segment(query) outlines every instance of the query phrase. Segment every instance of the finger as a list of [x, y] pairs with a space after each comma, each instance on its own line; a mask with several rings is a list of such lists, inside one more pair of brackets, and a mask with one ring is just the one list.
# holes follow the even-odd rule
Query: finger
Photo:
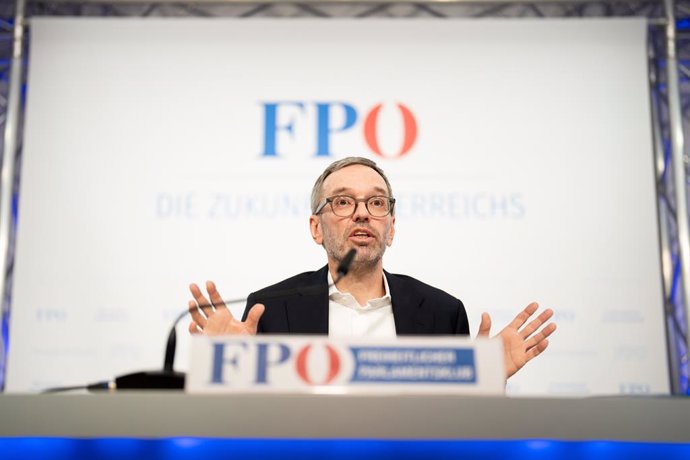
[[189, 287], [192, 294], [198, 305], [197, 304], [198, 309], [202, 310], [206, 316], [213, 311], [213, 306], [206, 298], [202, 293], [199, 287], [195, 283], [191, 283]]
[[202, 328], [194, 321], [193, 321], [191, 322], [190, 323], [188, 329], [190, 333], [194, 335], [199, 334], [203, 332]]
[[248, 313], [245, 322], [246, 327], [250, 330], [255, 334], [257, 330], [259, 321], [265, 310], [265, 306], [259, 303], [252, 306], [252, 307]]
[[512, 320], [508, 327], [512, 327], [518, 329], [523, 326], [532, 314], [538, 309], [538, 305], [536, 302], [532, 302], [521, 312]]
[[490, 333], [491, 325], [491, 318], [489, 314], [484, 311], [481, 316], [481, 319], [478, 332], [476, 337], [488, 337]]
[[538, 333], [525, 342], [525, 347], [528, 351], [534, 347], [537, 347], [540, 343], [545, 340], [555, 331], [557, 327], [555, 323], [551, 323], [546, 326]]
[[207, 291], [212, 304], [216, 309], [223, 308], [227, 308], [224, 302], [222, 297], [217, 290], [215, 284], [211, 281], [206, 281], [206, 287]]
[[188, 309], [192, 318], [193, 322], [199, 326], [202, 330], [206, 325], [207, 319], [207, 315], [204, 315], [198, 307], [198, 303], [191, 299], [188, 303]]
[[528, 338], [529, 336], [537, 330], [553, 316], [553, 310], [548, 309], [543, 312], [536, 318], [528, 324], [525, 328], [520, 331], [520, 336], [524, 339]]
[[545, 339], [539, 345], [534, 347], [526, 353], [526, 362], [528, 362], [538, 356], [544, 351], [545, 351], [549, 344], [549, 341]]

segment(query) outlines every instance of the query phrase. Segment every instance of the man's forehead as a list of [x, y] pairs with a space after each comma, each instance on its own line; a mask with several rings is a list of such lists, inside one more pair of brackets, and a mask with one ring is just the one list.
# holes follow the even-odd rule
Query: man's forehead
[[361, 194], [364, 195], [370, 195], [374, 194], [387, 196], [388, 192], [385, 188], [377, 187], [372, 187], [367, 189], [358, 187], [338, 187], [328, 191], [328, 195], [336, 195], [343, 194], [356, 196]]
[[372, 192], [388, 194], [388, 190], [385, 182], [381, 175], [373, 169], [363, 165], [352, 165], [334, 172], [325, 179], [323, 189], [329, 194], [349, 192]]

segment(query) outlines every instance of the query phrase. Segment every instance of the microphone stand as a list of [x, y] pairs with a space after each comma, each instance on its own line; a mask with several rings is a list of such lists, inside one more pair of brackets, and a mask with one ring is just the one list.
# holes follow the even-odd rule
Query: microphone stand
[[[123, 375], [115, 378], [115, 389], [154, 389], [183, 390], [185, 385], [185, 373], [174, 371], [174, 362], [176, 350], [176, 327], [180, 320], [188, 314], [190, 310], [185, 310], [175, 320], [169, 332], [166, 348], [163, 370], [144, 371]], [[351, 249], [345, 256], [337, 268], [337, 276], [333, 283], [327, 285], [326, 290], [335, 285], [347, 274], [356, 254], [356, 249]], [[291, 290], [272, 293], [258, 298], [258, 300], [265, 300], [314, 291], [318, 292], [324, 289], [321, 285], [297, 290]], [[105, 388], [113, 389], [109, 382], [99, 382], [98, 384], [90, 385], [88, 389], [102, 389], [104, 384], [109, 384]], [[223, 301], [226, 305], [246, 301], [246, 298]], [[211, 308], [213, 305], [200, 305], [201, 308]]]

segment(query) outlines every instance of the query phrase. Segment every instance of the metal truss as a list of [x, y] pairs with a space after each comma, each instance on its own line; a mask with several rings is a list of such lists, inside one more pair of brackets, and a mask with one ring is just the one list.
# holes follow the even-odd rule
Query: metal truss
[[[673, 92], [668, 90], [673, 79], [678, 77], [682, 133], [690, 134], [690, 0], [676, 0], [673, 15], [667, 15], [663, 0], [615, 1], [597, 0], [534, 0], [526, 3], [507, 0], [408, 0], [386, 1], [332, 0], [310, 1], [269, 0], [261, 2], [241, 0], [195, 0], [175, 3], [169, 0], [55, 0], [51, 1], [18, 0], [17, 4], [26, 1], [26, 16], [156, 17], [317, 18], [554, 18], [595, 17], [644, 17], [649, 19], [649, 68], [656, 162], [659, 217], [666, 320], [673, 394], [690, 394], [690, 366], [688, 362], [688, 312], [683, 275], [690, 267], [682, 267], [683, 231], [677, 216], [682, 215], [687, 220], [687, 213], [679, 213], [673, 167], [683, 167], [687, 186], [690, 181], [688, 147], [683, 145], [682, 162], [673, 162]], [[4, 138], [0, 137], [0, 158], [8, 154], [17, 156], [17, 166], [13, 171], [11, 183], [12, 203], [9, 244], [5, 271], [5, 288], [0, 290], [2, 310], [0, 353], [0, 391], [4, 386], [4, 365], [8, 338], [9, 300], [11, 296], [14, 238], [16, 218], [16, 196], [21, 154], [21, 115], [16, 136], [16, 152], [5, 152]], [[0, 128], [4, 133], [8, 110], [8, 97], [10, 85], [10, 69], [16, 9], [15, 2], [0, 0]], [[668, 16], [677, 22], [678, 32], [675, 38], [678, 64], [669, 67], [667, 52]], [[22, 76], [22, 94], [26, 82]]]
[[663, 18], [663, 5], [660, 0], [623, 1], [551, 0], [524, 2], [514, 2], [503, 0], [436, 0], [418, 1], [414, 0], [382, 1], [335, 0], [309, 1], [270, 0], [262, 2], [254, 2], [243, 0], [201, 0], [182, 2], [172, 2], [168, 0], [152, 0], [143, 2], [134, 0], [55, 0], [51, 1], [29, 1], [27, 15], [112, 16], [160, 17], [194, 16], [199, 17], [255, 17], [288, 18], [296, 17], [339, 18], [472, 18], [495, 17], [509, 18], [522, 17], [621, 17], [638, 16], [652, 18]]
[[[682, 152], [682, 161], [673, 161], [672, 111], [670, 79], [678, 78], [680, 111], [682, 115], [682, 132], [687, 136], [690, 131], [690, 29], [685, 29], [685, 19], [680, 22], [681, 28], [675, 39], [678, 62], [677, 67], [669, 65], [667, 57], [667, 39], [665, 31], [658, 27], [650, 27], [649, 36], [649, 55], [650, 89], [654, 136], [654, 147], [656, 164], [659, 225], [665, 300], [664, 304], [671, 375], [672, 390], [674, 394], [690, 394], [690, 367], [688, 361], [689, 346], [688, 337], [689, 330], [688, 326], [687, 294], [682, 282], [682, 252], [679, 219], [683, 213], [679, 212], [676, 190], [677, 182], [673, 180], [678, 168], [682, 168], [686, 187], [689, 179], [688, 170], [688, 149], [685, 145]], [[686, 19], [690, 11], [683, 5], [683, 14]]]

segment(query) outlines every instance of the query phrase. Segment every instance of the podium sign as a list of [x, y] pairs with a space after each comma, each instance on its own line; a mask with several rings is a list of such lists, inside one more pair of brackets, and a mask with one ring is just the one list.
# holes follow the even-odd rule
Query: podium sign
[[186, 382], [186, 391], [193, 393], [263, 392], [366, 393], [440, 393], [498, 395], [505, 392], [502, 345], [499, 339], [475, 340], [453, 337], [433, 338], [363, 339], [331, 339], [327, 337], [262, 335], [254, 336], [193, 337], [190, 356], [191, 362]]

